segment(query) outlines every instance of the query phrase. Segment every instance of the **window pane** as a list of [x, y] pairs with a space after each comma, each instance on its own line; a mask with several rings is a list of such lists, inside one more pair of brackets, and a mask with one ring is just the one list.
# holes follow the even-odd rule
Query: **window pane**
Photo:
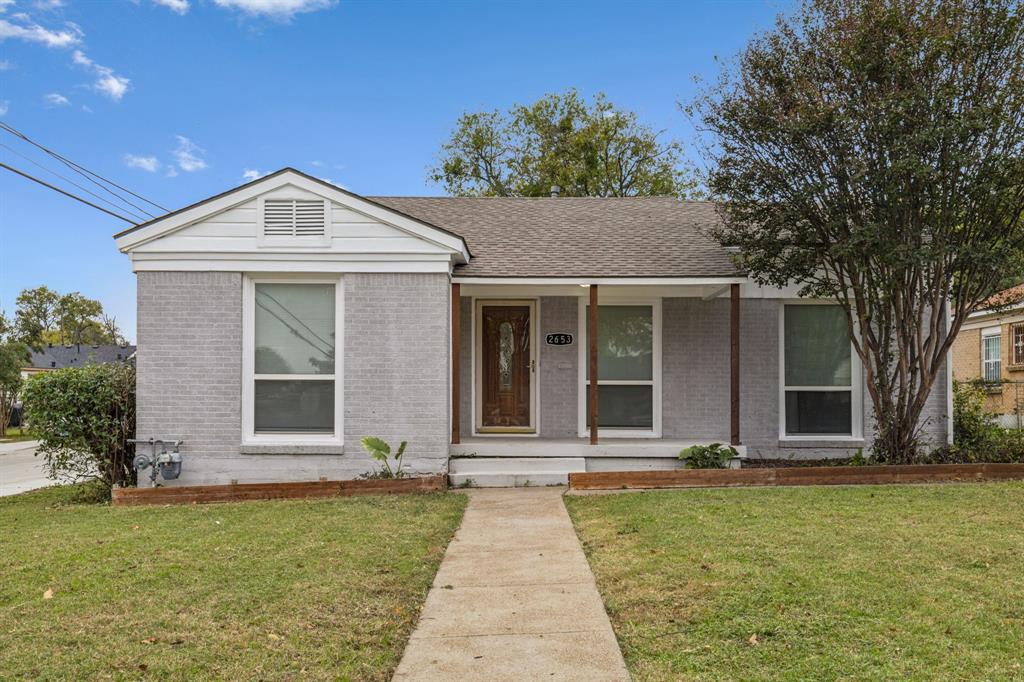
[[[653, 390], [651, 385], [598, 385], [598, 406], [599, 410], [598, 421], [599, 428], [622, 428], [649, 429], [653, 428]], [[590, 427], [590, 403], [588, 390], [587, 399], [587, 426]]]
[[835, 435], [848, 435], [852, 433], [851, 391], [786, 391], [786, 433], [790, 435], [824, 434]]
[[1001, 380], [1001, 336], [986, 336], [982, 338], [983, 350], [983, 363], [984, 379], [987, 381], [997, 381]]
[[[621, 306], [599, 305], [598, 328], [598, 358], [599, 380], [651, 380], [653, 376], [653, 315], [651, 306]], [[586, 306], [585, 315], [589, 316], [589, 306]]]
[[785, 326], [784, 334], [785, 380], [787, 386], [851, 386], [851, 348], [844, 311], [837, 305], [787, 305], [784, 312]]
[[256, 433], [295, 432], [334, 433], [334, 382], [310, 380], [256, 380], [255, 386], [254, 426]]
[[1013, 337], [1013, 353], [1014, 357], [1013, 364], [1018, 365], [1024, 364], [1024, 324], [1013, 327], [1012, 339]]
[[255, 374], [333, 374], [335, 349], [335, 288], [334, 284], [272, 283], [257, 283], [255, 287]]

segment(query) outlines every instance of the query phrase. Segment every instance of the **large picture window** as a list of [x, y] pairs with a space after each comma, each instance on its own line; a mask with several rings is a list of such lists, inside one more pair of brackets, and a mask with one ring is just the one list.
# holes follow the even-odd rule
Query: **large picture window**
[[[654, 304], [602, 305], [598, 309], [598, 429], [618, 431], [626, 435], [655, 434], [660, 426], [656, 364], [657, 356], [658, 315]], [[585, 377], [583, 402], [585, 429], [590, 428], [589, 382], [589, 364], [584, 356], [581, 360]], [[589, 318], [589, 306], [583, 306], [583, 330], [587, 329], [586, 322]]]
[[1001, 382], [1002, 374], [1001, 341], [1001, 327], [995, 327], [982, 330], [982, 375], [984, 380], [988, 382]]
[[825, 304], [784, 305], [783, 316], [783, 380], [782, 435], [819, 437], [856, 436], [859, 430], [854, 418], [859, 414], [856, 399], [859, 391], [855, 390], [854, 354], [848, 334], [845, 312], [838, 306]]
[[338, 285], [334, 282], [312, 281], [256, 281], [247, 288], [249, 318], [247, 326], [246, 391], [245, 399], [247, 434], [256, 439], [340, 440], [337, 342], [339, 336]]

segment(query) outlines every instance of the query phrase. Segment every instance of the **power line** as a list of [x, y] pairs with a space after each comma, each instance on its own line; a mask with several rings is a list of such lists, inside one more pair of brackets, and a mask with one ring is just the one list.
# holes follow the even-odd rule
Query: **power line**
[[118, 218], [132, 225], [139, 224], [132, 220], [100, 206], [38, 178], [18, 169], [12, 167], [4, 163], [0, 162], [0, 167], [17, 174], [87, 205], [114, 217]]
[[[109, 205], [118, 210], [123, 210], [123, 207], [117, 205], [87, 188], [80, 185], [68, 178], [50, 169], [27, 156], [0, 142], [1, 147], [18, 156], [41, 169], [61, 179], [82, 191]], [[144, 217], [129, 211], [124, 211], [141, 222], [146, 220]]]
[[94, 177], [160, 209], [166, 212], [170, 210], [94, 172], [33, 140], [23, 133], [4, 122], [0, 120], [0, 128], [33, 145], [55, 158], [59, 160], [70, 168], [117, 198], [152, 217], [155, 217], [151, 213], [122, 197], [89, 176]]

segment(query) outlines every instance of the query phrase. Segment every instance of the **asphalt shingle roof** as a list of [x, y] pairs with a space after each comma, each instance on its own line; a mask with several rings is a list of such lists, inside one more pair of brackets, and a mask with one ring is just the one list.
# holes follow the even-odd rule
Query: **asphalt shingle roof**
[[740, 274], [725, 250], [704, 233], [720, 222], [712, 202], [681, 201], [670, 197], [612, 198], [571, 197], [541, 198], [400, 197], [380, 196], [366, 198], [464, 237], [473, 256], [470, 263], [456, 267], [455, 275], [465, 277], [700, 277], [733, 276]]
[[40, 369], [54, 369], [91, 364], [102, 364], [127, 361], [136, 351], [136, 346], [101, 345], [97, 346], [84, 345], [78, 346], [65, 346], [56, 345], [46, 347], [40, 352], [33, 352], [30, 367]]

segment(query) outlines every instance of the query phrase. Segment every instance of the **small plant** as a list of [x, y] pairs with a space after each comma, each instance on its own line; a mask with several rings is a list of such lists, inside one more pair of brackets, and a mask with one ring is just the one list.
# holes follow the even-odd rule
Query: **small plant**
[[725, 446], [720, 443], [713, 443], [709, 445], [695, 445], [685, 449], [679, 453], [679, 458], [685, 461], [685, 467], [689, 469], [723, 469], [728, 467], [729, 460], [738, 456], [738, 451], [730, 446]]
[[[382, 463], [382, 469], [374, 474], [368, 474], [366, 478], [382, 478], [387, 479], [402, 478], [406, 475], [402, 469], [404, 453], [407, 445], [406, 441], [401, 442], [397, 451], [392, 457], [390, 445], [378, 437], [366, 436], [361, 439], [361, 444], [371, 457]], [[389, 461], [389, 456], [394, 460], [394, 466]]]

